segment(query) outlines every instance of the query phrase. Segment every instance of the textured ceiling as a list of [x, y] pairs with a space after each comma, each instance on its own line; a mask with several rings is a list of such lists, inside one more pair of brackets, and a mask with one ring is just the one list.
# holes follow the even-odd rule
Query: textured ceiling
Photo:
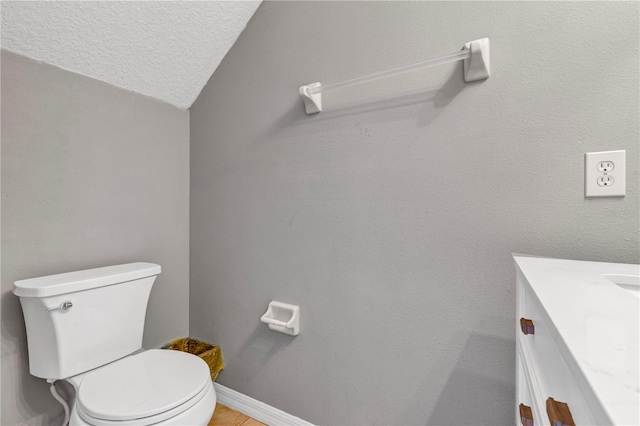
[[259, 5], [260, 1], [55, 1], [40, 2], [19, 1], [2, 1], [2, 47], [17, 53], [159, 99], [183, 108], [190, 107], [210, 77], [240, 34]]

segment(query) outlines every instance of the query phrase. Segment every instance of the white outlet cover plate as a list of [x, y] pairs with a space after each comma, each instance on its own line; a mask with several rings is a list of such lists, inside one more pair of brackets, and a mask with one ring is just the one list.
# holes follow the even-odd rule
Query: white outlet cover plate
[[[618, 150], [616, 151], [609, 151], [585, 153], [585, 197], [622, 197], [626, 195], [626, 150]], [[608, 172], [602, 172], [597, 168], [601, 162], [611, 162], [615, 165], [612, 170]], [[605, 176], [613, 178], [613, 184], [609, 186], [600, 186], [598, 183], [599, 178]]]

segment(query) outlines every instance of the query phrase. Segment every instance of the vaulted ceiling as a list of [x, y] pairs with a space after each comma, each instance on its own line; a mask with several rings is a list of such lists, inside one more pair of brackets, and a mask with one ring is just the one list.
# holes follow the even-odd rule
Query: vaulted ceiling
[[1, 1], [1, 32], [2, 48], [127, 89], [159, 99], [182, 108], [190, 107], [210, 77], [234, 43], [259, 5], [259, 1]]

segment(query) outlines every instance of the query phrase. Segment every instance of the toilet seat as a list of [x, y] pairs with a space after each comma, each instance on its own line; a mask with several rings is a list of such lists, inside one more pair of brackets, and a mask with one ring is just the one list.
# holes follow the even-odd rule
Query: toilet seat
[[135, 421], [135, 425], [148, 425], [160, 422], [184, 412], [201, 400], [212, 386], [208, 365], [199, 357], [178, 351], [162, 350], [150, 350], [118, 361], [87, 374], [78, 387], [77, 405], [78, 413], [83, 420], [92, 425], [117, 425], [130, 424]]

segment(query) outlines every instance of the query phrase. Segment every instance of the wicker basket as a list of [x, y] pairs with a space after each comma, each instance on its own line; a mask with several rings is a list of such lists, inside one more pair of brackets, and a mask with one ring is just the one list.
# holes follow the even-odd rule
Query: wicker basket
[[214, 382], [220, 371], [224, 369], [224, 364], [221, 349], [217, 346], [212, 345], [192, 338], [182, 338], [171, 342], [169, 346], [169, 350], [176, 350], [196, 355], [203, 359], [208, 364], [210, 371], [211, 378]]

